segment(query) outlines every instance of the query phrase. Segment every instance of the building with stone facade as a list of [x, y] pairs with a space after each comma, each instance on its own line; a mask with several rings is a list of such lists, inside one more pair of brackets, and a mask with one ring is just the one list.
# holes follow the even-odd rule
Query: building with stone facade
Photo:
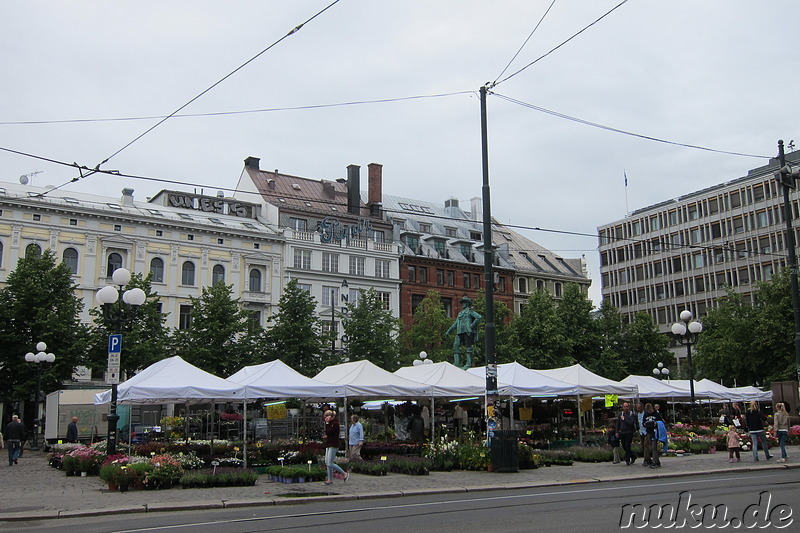
[[111, 283], [111, 274], [116, 268], [124, 267], [135, 273], [152, 274], [152, 290], [159, 295], [163, 313], [167, 314], [166, 326], [174, 328], [186, 328], [191, 318], [190, 297], [200, 297], [203, 288], [219, 280], [233, 285], [233, 297], [240, 298], [244, 308], [253, 311], [255, 320], [263, 325], [281, 294], [281, 276], [284, 239], [283, 232], [259, 219], [260, 205], [220, 196], [209, 196], [173, 191], [163, 191], [148, 201], [135, 201], [133, 189], [123, 189], [121, 197], [115, 198], [4, 182], [0, 187], [0, 285], [4, 282], [24, 253], [49, 249], [72, 269], [77, 290], [85, 305], [82, 320], [90, 322], [88, 310], [96, 305], [94, 297], [98, 289]]
[[[662, 331], [667, 332], [683, 310], [688, 309], [697, 317], [702, 317], [725, 295], [728, 286], [749, 300], [758, 281], [768, 280], [787, 264], [786, 229], [783, 207], [783, 188], [773, 175], [778, 164], [774, 163], [750, 170], [746, 176], [635, 211], [623, 219], [599, 227], [599, 249], [603, 299], [617, 307], [629, 319], [637, 312], [648, 312]], [[798, 217], [798, 191], [794, 188], [790, 194], [793, 217]], [[797, 164], [800, 160], [800, 152], [787, 153], [787, 162]]]

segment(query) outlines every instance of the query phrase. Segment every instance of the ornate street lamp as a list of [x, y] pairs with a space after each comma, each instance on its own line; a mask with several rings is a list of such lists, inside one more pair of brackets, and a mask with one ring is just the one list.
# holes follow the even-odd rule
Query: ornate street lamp
[[[113, 272], [112, 277], [113, 285], [108, 285], [98, 290], [96, 294], [96, 300], [101, 304], [104, 318], [112, 324], [117, 335], [121, 334], [123, 324], [130, 322], [134, 319], [137, 309], [146, 301], [146, 294], [142, 289], [136, 288], [125, 290], [124, 287], [131, 281], [131, 273], [127, 269], [119, 268]], [[117, 412], [117, 399], [119, 375], [119, 367], [113, 368], [109, 366], [109, 375], [114, 375], [111, 379], [111, 397], [108, 421], [108, 438], [107, 454], [112, 455], [116, 454], [117, 432], [117, 423], [119, 419]]]
[[37, 353], [28, 352], [25, 356], [25, 362], [37, 362], [37, 376], [34, 403], [36, 407], [36, 417], [33, 422], [34, 429], [31, 450], [38, 450], [38, 439], [40, 418], [39, 414], [40, 404], [40, 392], [42, 368], [41, 363], [53, 363], [57, 357], [52, 353], [46, 353], [47, 345], [43, 342], [39, 342], [36, 346]]
[[427, 360], [428, 355], [426, 351], [421, 351], [419, 354], [419, 359], [415, 359], [413, 362], [413, 366], [420, 366], [424, 364], [433, 364], [432, 360], [428, 359]]
[[659, 362], [656, 368], [652, 371], [655, 377], [662, 380], [665, 376], [668, 380], [670, 372], [669, 368], [665, 367], [663, 363]]
[[678, 343], [687, 347], [687, 362], [689, 366], [689, 377], [691, 404], [694, 406], [695, 401], [694, 378], [694, 370], [691, 357], [692, 353], [691, 351], [692, 345], [696, 344], [697, 339], [703, 328], [701, 323], [697, 321], [693, 321], [693, 315], [689, 310], [685, 310], [680, 313], [680, 318], [681, 322], [674, 323], [671, 327], [672, 334]]

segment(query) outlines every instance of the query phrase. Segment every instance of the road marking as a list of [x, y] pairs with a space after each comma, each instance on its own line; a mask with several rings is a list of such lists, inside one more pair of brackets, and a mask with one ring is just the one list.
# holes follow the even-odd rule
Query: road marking
[[[345, 509], [249, 518], [218, 520], [205, 522], [187, 523], [172, 525], [165, 525], [143, 528], [120, 530], [114, 533], [134, 533], [224, 524], [229, 524], [297, 518], [307, 518], [317, 516], [336, 515], [375, 511], [440, 506], [458, 504], [520, 499], [573, 494], [584, 494], [605, 491], [629, 490], [633, 488], [663, 488], [667, 486], [708, 483], [718, 483], [718, 480], [694, 480], [666, 482], [659, 481], [651, 483], [628, 485], [617, 487], [599, 487], [554, 491], [532, 494], [526, 494], [472, 498], [464, 499], [390, 505]], [[761, 479], [780, 476], [776, 474], [764, 475], [737, 476], [735, 480]]]

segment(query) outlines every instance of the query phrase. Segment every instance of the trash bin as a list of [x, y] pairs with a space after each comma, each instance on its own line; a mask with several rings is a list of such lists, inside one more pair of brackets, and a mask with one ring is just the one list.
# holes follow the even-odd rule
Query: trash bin
[[491, 462], [493, 471], [502, 473], [519, 472], [519, 461], [518, 432], [509, 430], [501, 431], [496, 430], [491, 440]]

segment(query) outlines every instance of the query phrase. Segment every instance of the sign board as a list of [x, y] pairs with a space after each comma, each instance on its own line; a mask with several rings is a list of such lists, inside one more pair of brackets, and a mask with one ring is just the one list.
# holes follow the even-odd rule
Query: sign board
[[119, 368], [113, 369], [109, 368], [106, 373], [106, 383], [111, 384], [119, 384]]
[[113, 353], [117, 353], [117, 354], [121, 353], [122, 343], [122, 334], [114, 334], [109, 336], [109, 340], [108, 351], [109, 354]]
[[108, 361], [107, 365], [109, 368], [112, 367], [119, 367], [120, 365], [120, 360], [121, 358], [119, 353], [109, 353], [108, 356]]

